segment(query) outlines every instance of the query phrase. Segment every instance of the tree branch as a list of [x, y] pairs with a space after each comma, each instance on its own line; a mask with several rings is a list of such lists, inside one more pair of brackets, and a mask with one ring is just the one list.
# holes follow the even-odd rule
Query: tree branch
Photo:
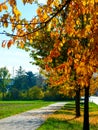
[[[56, 13], [53, 13], [52, 17], [47, 20], [47, 21], [40, 23], [41, 22], [37, 23], [34, 23], [35, 24], [41, 24], [41, 26], [40, 27], [36, 27], [35, 29], [32, 30], [34, 31], [28, 32], [25, 34], [20, 36], [20, 35], [11, 34], [6, 32], [7, 33], [4, 32], [0, 33], [1, 34], [5, 34], [5, 35], [13, 37], [14, 36], [20, 37], [24, 37], [25, 36], [36, 32], [46, 27], [48, 23], [62, 11], [65, 6], [67, 8], [69, 5], [71, 1], [72, 0], [69, 0], [65, 1], [65, 2], [60, 9], [58, 9]], [[29, 23], [29, 24], [33, 24], [33, 23]], [[18, 25], [18, 24], [17, 23], [17, 25]], [[24, 25], [24, 24], [23, 23], [23, 25]]]
[[8, 0], [7, 0], [4, 2], [0, 3], [0, 6], [8, 2]]

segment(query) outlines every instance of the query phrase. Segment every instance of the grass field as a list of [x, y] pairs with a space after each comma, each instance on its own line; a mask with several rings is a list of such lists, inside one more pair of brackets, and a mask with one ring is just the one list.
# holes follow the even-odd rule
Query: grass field
[[38, 100], [34, 101], [0, 101], [0, 119], [6, 117], [20, 113], [25, 111], [38, 108], [46, 106], [52, 103], [53, 103], [53, 102]]
[[[83, 104], [81, 104], [81, 117], [77, 118], [75, 118], [75, 105], [73, 102], [66, 104], [62, 109], [49, 116], [45, 123], [37, 130], [82, 130], [83, 128]], [[98, 130], [98, 105], [92, 103], [88, 104], [90, 105], [90, 130]]]

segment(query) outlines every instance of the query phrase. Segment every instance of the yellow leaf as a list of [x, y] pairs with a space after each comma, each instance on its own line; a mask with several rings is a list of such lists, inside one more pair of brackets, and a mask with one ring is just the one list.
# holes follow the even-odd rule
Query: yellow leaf
[[80, 21], [79, 18], [76, 22], [77, 25], [80, 25]]
[[16, 17], [20, 17], [21, 16], [21, 12], [18, 10], [16, 6], [13, 8], [13, 11]]
[[40, 16], [42, 11], [42, 8], [39, 7], [36, 12], [38, 13], [36, 14]]
[[81, 81], [81, 86], [84, 87], [85, 85], [85, 83], [82, 79]]
[[46, 20], [48, 16], [47, 17], [47, 13], [44, 12], [43, 17], [44, 20]]
[[51, 21], [47, 27], [47, 31], [50, 31], [51, 29], [51, 24], [52, 26]]
[[17, 29], [22, 29], [22, 25], [17, 25]]
[[91, 38], [90, 41], [91, 42], [93, 43], [94, 42], [94, 38]]
[[76, 72], [78, 75], [80, 73], [81, 69], [80, 67], [77, 67]]
[[2, 10], [2, 5], [0, 5], [0, 13]]
[[92, 25], [87, 25], [85, 29], [86, 29], [87, 32], [90, 32], [91, 26]]
[[86, 64], [83, 62], [81, 62], [80, 65], [82, 67]]
[[33, 42], [33, 40], [31, 39], [29, 41], [31, 45]]
[[37, 36], [39, 36], [39, 32], [37, 30], [36, 35]]
[[21, 48], [24, 48], [24, 42], [22, 40], [19, 44]]
[[84, 6], [88, 3], [87, 2], [86, 0], [83, 0], [83, 4]]
[[2, 7], [4, 10], [8, 10], [8, 6], [5, 4], [3, 4]]
[[63, 44], [67, 41], [66, 40], [63, 36], [62, 40]]
[[2, 24], [4, 25], [3, 26], [6, 28], [8, 27], [8, 23], [6, 22]]
[[60, 3], [60, 1], [58, 0], [54, 0], [53, 3], [54, 6], [58, 7]]

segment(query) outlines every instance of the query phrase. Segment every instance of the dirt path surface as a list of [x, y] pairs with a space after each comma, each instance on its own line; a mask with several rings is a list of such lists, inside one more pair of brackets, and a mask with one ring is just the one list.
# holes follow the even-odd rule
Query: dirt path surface
[[43, 107], [39, 109], [33, 110], [28, 111], [20, 114], [17, 114], [17, 115], [6, 118], [0, 120], [0, 130], [37, 130], [38, 126], [39, 128], [41, 124], [43, 124], [46, 119], [47, 115], [51, 114], [62, 107], [63, 106], [65, 106], [63, 105], [67, 103], [65, 102], [59, 102], [54, 104], [53, 104], [46, 107]]

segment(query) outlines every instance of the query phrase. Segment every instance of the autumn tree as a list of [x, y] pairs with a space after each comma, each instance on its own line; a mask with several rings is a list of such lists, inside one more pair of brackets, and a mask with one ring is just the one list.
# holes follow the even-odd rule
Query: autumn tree
[[[98, 21], [97, 20], [97, 16], [96, 3], [93, 2], [95, 1], [84, 1], [86, 0], [81, 1], [81, 2], [77, 0], [78, 1], [72, 1], [70, 5], [69, 10], [68, 17], [67, 15], [66, 21], [63, 25], [63, 31], [59, 26], [55, 26], [55, 31], [51, 33], [53, 38], [54, 37], [56, 36], [56, 43], [50, 54], [45, 60], [45, 62], [47, 62], [46, 66], [46, 70], [50, 72], [52, 76], [50, 80], [52, 84], [60, 85], [69, 80], [70, 76], [74, 70], [75, 75], [73, 75], [75, 79], [77, 84], [82, 88], [80, 89], [85, 89], [85, 99], [84, 118], [84, 129], [89, 129], [89, 124], [88, 105], [88, 101], [90, 84], [90, 80], [92, 76], [92, 75], [96, 68], [98, 64], [97, 62], [98, 58], [97, 53], [98, 49], [97, 40], [97, 25]], [[66, 61], [59, 65], [54, 68], [49, 64], [54, 61], [52, 60], [60, 56], [61, 49], [63, 45], [61, 45], [66, 43], [66, 41], [69, 43], [70, 47], [67, 52], [68, 52], [68, 58], [66, 63]], [[59, 38], [62, 34], [65, 42], [60, 41]], [[53, 27], [54, 26], [50, 27], [53, 28]], [[65, 31], [64, 29], [65, 26]]]
[[[44, 73], [45, 67], [45, 62], [43, 62], [43, 59], [48, 56], [50, 51], [55, 45], [55, 39], [56, 39], [55, 37], [51, 37], [51, 35], [52, 29], [51, 31], [46, 28], [43, 29], [42, 29], [37, 33], [39, 33], [39, 37], [38, 35], [34, 40], [33, 44], [29, 43], [25, 45], [25, 49], [29, 51], [30, 52], [30, 56], [34, 58], [34, 62], [33, 60], [32, 64], [35, 64], [41, 67], [41, 73], [45, 75], [47, 78], [50, 77], [49, 73], [45, 72]], [[70, 83], [69, 81], [69, 86], [67, 83], [67, 85], [65, 84], [64, 86], [60, 85], [59, 88], [59, 93], [66, 96], [75, 97], [76, 105], [76, 117], [79, 117], [80, 115], [80, 90], [81, 90], [79, 86], [74, 84], [75, 80], [76, 79], [71, 78]], [[62, 48], [60, 52], [61, 53], [59, 57], [53, 58], [53, 62], [51, 64], [52, 68], [57, 66], [59, 64], [64, 63], [62, 62], [67, 61], [67, 51], [70, 46], [66, 42]], [[51, 88], [54, 89], [54, 85], [51, 85]], [[58, 88], [58, 85], [56, 85], [55, 88]], [[60, 24], [59, 22], [59, 26], [61, 26]], [[63, 18], [62, 19], [64, 22]], [[62, 18], [62, 15], [61, 16]], [[61, 38], [62, 40], [62, 37]], [[70, 86], [72, 87], [69, 87]], [[75, 89], [76, 88], [78, 89]]]
[[[47, 64], [47, 70], [50, 70], [51, 74], [52, 72], [51, 83], [60, 85], [61, 84], [62, 84], [70, 79], [70, 73], [71, 75], [74, 70], [75, 74], [76, 75], [73, 75], [78, 85], [85, 89], [85, 97], [84, 116], [84, 130], [86, 129], [88, 130], [89, 128], [89, 124], [88, 105], [88, 101], [90, 84], [90, 80], [92, 76], [92, 75], [96, 68], [98, 64], [97, 62], [98, 58], [97, 50], [98, 48], [97, 37], [96, 37], [98, 32], [97, 31], [97, 22], [98, 24], [97, 16], [96, 3], [93, 2], [95, 1], [84, 1], [86, 0], [81, 1], [81, 2], [77, 0], [78, 1], [71, 2], [68, 15], [66, 19], [65, 26], [65, 30], [62, 31], [64, 37], [64, 33], [65, 35], [65, 41], [68, 41], [70, 45], [70, 47], [68, 50], [68, 57], [67, 62], [65, 62], [54, 69], [50, 66], [49, 68], [49, 64]], [[55, 56], [56, 58], [54, 49], [57, 50], [58, 54], [60, 53], [59, 49], [57, 49], [61, 46], [57, 43], [53, 50], [50, 53], [50, 54], [47, 59], [48, 63], [50, 63]], [[53, 75], [54, 72], [54, 77]], [[67, 38], [66, 36], [67, 34]], [[59, 76], [58, 74], [59, 72]]]

